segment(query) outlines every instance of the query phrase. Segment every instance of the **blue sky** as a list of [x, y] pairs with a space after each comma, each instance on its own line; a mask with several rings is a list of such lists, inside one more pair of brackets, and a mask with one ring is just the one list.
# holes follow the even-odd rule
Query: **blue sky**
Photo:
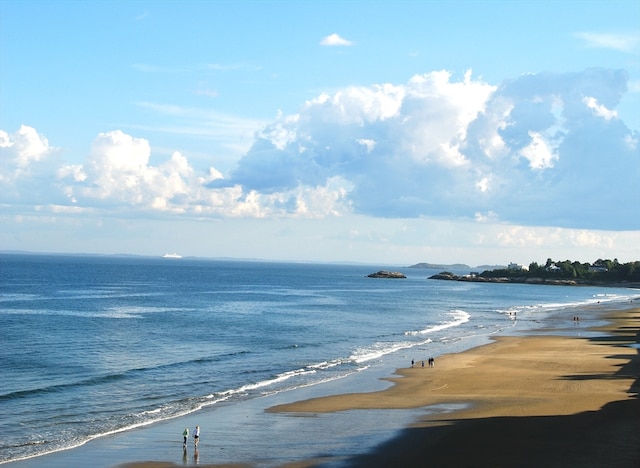
[[127, 253], [149, 255], [177, 252], [184, 255], [312, 261], [351, 261], [398, 265], [422, 262], [464, 262], [470, 264], [544, 261], [548, 258], [589, 261], [601, 258], [640, 260], [640, 4], [636, 1], [468, 1], [415, 2], [187, 1], [0, 1], [0, 249], [57, 252]]

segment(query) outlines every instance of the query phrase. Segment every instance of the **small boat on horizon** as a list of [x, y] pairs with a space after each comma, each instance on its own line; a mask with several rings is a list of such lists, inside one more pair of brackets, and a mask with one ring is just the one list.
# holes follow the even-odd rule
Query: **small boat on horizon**
[[178, 259], [182, 258], [182, 256], [176, 253], [167, 253], [163, 255], [163, 258]]

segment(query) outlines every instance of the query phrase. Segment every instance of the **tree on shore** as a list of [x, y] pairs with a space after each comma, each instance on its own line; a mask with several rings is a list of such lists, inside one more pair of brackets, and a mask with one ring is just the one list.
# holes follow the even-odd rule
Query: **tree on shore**
[[529, 270], [506, 269], [486, 270], [479, 275], [488, 278], [502, 277], [513, 278], [540, 278], [571, 279], [591, 281], [612, 282], [640, 282], [640, 261], [629, 262], [622, 264], [617, 260], [599, 259], [591, 263], [584, 263], [569, 260], [557, 261], [548, 258], [544, 265], [540, 265], [536, 262], [529, 263]]

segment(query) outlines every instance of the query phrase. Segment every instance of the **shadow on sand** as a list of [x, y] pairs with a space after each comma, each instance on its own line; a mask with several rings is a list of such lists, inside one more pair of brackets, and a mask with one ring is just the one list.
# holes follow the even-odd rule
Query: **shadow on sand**
[[588, 338], [592, 342], [620, 346], [620, 353], [614, 356], [630, 360], [615, 373], [606, 375], [566, 375], [565, 379], [610, 379], [636, 377], [628, 391], [634, 398], [607, 404], [599, 410], [564, 416], [524, 417], [500, 417], [465, 420], [439, 419], [440, 426], [423, 428], [408, 428], [370, 453], [350, 458], [345, 465], [356, 468], [401, 467], [526, 467], [591, 467], [626, 468], [640, 465], [640, 349], [640, 326], [626, 326], [602, 336]]

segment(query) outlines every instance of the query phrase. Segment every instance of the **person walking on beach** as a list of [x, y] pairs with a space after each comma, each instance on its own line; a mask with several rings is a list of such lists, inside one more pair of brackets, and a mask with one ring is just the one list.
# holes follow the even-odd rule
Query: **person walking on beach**
[[200, 426], [196, 426], [196, 427], [193, 434], [194, 440], [194, 446], [197, 448], [199, 442], [200, 432]]
[[183, 448], [185, 448], [186, 449], [188, 437], [189, 435], [189, 429], [187, 428], [185, 428], [183, 432]]

